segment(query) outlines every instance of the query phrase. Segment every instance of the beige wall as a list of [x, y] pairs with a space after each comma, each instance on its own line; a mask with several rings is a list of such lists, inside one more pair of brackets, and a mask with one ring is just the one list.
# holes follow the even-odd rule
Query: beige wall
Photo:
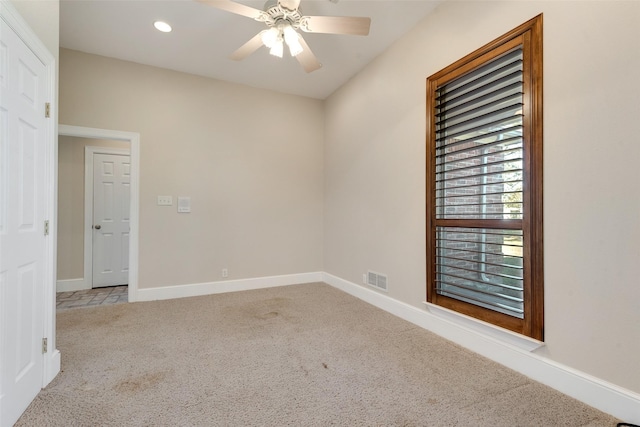
[[389, 296], [420, 308], [425, 298], [425, 78], [538, 14], [544, 12], [544, 152], [545, 297], [546, 345], [538, 354], [640, 393], [640, 372], [635, 355], [640, 354], [640, 340], [638, 335], [640, 290], [637, 269], [640, 259], [640, 180], [637, 173], [640, 149], [636, 139], [639, 112], [640, 81], [636, 75], [640, 65], [640, 2], [520, 2], [448, 1], [331, 97], [326, 102], [324, 267], [327, 272], [359, 284], [366, 269], [389, 274]]
[[[323, 127], [323, 105], [321, 101], [272, 92], [108, 58], [62, 49], [60, 68], [60, 124], [136, 132], [141, 134], [139, 288], [145, 288], [219, 281], [223, 267], [229, 269], [229, 279], [249, 278], [318, 271], [322, 269]], [[191, 196], [192, 214], [178, 214], [176, 207], [156, 206], [157, 195]]]
[[96, 147], [119, 148], [130, 149], [127, 142], [83, 138], [67, 136], [60, 136], [58, 142], [58, 219], [57, 250], [57, 279], [62, 280], [83, 278], [84, 270], [84, 209], [85, 205], [84, 192], [85, 147], [90, 146]]

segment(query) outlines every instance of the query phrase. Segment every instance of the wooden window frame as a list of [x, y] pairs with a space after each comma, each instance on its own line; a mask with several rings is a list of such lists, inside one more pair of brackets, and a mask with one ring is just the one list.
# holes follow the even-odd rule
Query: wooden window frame
[[[435, 304], [539, 340], [544, 340], [543, 204], [542, 192], [543, 188], [542, 149], [543, 136], [542, 71], [542, 14], [532, 19], [431, 76], [427, 80], [427, 112], [426, 205], [427, 302]], [[523, 103], [523, 151], [524, 155], [523, 176], [523, 220], [477, 220], [436, 219], [436, 194], [435, 171], [436, 128], [435, 124], [436, 90], [444, 84], [476, 68], [517, 45], [523, 45]], [[436, 293], [436, 226], [487, 228], [514, 228], [523, 230], [523, 254], [524, 318], [521, 319]]]

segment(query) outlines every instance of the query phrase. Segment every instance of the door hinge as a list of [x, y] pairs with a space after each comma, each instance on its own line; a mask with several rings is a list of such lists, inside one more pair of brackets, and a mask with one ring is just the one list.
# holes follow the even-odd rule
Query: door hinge
[[43, 338], [42, 341], [42, 354], [47, 353], [48, 338]]
[[45, 220], [44, 225], [44, 234], [45, 236], [49, 235], [49, 220]]
[[50, 118], [50, 103], [48, 102], [46, 103], [45, 104], [45, 118]]

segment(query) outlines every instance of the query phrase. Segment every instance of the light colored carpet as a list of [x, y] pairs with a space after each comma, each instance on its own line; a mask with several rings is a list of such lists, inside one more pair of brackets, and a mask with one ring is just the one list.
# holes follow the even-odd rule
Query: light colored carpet
[[75, 309], [58, 313], [58, 347], [62, 353], [62, 372], [34, 401], [16, 425], [20, 426], [285, 426], [615, 426], [616, 419], [382, 311], [325, 284], [311, 284], [182, 299]]

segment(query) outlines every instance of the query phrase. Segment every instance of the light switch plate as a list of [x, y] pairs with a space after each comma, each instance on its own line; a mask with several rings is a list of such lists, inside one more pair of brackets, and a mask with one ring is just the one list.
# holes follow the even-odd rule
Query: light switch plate
[[171, 206], [173, 203], [172, 196], [157, 196], [157, 205], [160, 206]]

